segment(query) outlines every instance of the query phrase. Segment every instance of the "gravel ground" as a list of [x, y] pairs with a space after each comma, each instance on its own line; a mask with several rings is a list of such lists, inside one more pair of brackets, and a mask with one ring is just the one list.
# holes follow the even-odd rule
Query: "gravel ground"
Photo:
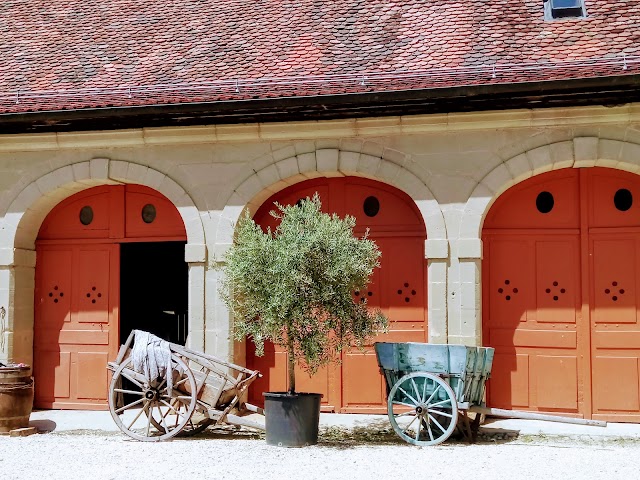
[[267, 446], [260, 435], [247, 432], [209, 431], [196, 437], [157, 443], [136, 442], [118, 432], [82, 431], [41, 434], [20, 438], [0, 437], [0, 480], [43, 478], [47, 480], [158, 479], [285, 479], [292, 478], [308, 480], [329, 479], [437, 478], [510, 479], [605, 479], [610, 480], [639, 478], [640, 464], [640, 440], [632, 439], [569, 438], [536, 436], [532, 437], [483, 436], [480, 442], [474, 445], [451, 441], [439, 446], [419, 448], [404, 443], [388, 431], [347, 431], [336, 428], [324, 428], [319, 444], [311, 447], [292, 449]]

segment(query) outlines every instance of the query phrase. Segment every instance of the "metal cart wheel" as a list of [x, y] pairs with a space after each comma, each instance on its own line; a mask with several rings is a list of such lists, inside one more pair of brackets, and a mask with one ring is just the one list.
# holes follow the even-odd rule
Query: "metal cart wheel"
[[[127, 359], [116, 369], [111, 382], [109, 392], [109, 406], [112, 417], [120, 429], [126, 434], [132, 438], [143, 441], [159, 441], [168, 439], [177, 435], [183, 430], [190, 420], [195, 409], [197, 400], [195, 394], [197, 390], [196, 382], [193, 374], [184, 361], [176, 355], [171, 356], [173, 370], [182, 372], [184, 377], [174, 383], [171, 396], [169, 394], [166, 380], [162, 381], [150, 380], [142, 374], [133, 372], [131, 357]], [[129, 394], [134, 400], [119, 408], [117, 401], [120, 394]], [[124, 388], [123, 379], [129, 380], [129, 388]], [[152, 430], [151, 425], [157, 426]]]
[[416, 372], [405, 375], [393, 385], [388, 396], [388, 415], [392, 426], [397, 435], [410, 444], [421, 446], [437, 445], [445, 441], [455, 429], [458, 416], [457, 400], [455, 394], [449, 385], [439, 376], [424, 372]]

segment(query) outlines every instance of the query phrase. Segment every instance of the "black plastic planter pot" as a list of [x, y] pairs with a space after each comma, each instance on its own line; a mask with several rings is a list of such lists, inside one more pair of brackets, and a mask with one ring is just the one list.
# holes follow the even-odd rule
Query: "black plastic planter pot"
[[323, 395], [315, 393], [293, 393], [268, 392], [263, 394], [265, 398], [265, 409], [266, 441], [268, 445], [291, 447], [299, 447], [317, 444], [321, 397]]

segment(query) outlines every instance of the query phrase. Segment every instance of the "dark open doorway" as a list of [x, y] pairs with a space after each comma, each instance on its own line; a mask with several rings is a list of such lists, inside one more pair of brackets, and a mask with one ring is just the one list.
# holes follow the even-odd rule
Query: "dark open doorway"
[[150, 243], [121, 243], [120, 320], [120, 340], [122, 344], [133, 329], [145, 330], [171, 342], [185, 345], [188, 329], [187, 321], [188, 295], [188, 267], [184, 259], [185, 242], [154, 242]]

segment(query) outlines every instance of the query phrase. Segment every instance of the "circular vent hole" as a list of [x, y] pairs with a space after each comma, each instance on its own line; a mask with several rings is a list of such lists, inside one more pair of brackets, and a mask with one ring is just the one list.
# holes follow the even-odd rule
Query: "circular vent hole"
[[154, 205], [150, 204], [146, 204], [142, 209], [141, 215], [144, 222], [148, 224], [152, 223], [155, 220], [156, 216], [156, 209]]
[[92, 223], [94, 217], [94, 213], [91, 206], [85, 206], [81, 208], [79, 215], [79, 219], [82, 224], [86, 226]]
[[374, 196], [368, 196], [364, 201], [363, 208], [364, 212], [367, 216], [372, 217], [376, 216], [379, 212], [380, 206], [379, 200]]
[[536, 199], [536, 206], [539, 212], [544, 214], [549, 213], [553, 209], [554, 205], [554, 197], [550, 192], [544, 191], [539, 193]]
[[621, 211], [626, 211], [630, 209], [633, 203], [633, 199], [632, 194], [628, 189], [619, 189], [614, 196], [614, 204], [617, 209]]

